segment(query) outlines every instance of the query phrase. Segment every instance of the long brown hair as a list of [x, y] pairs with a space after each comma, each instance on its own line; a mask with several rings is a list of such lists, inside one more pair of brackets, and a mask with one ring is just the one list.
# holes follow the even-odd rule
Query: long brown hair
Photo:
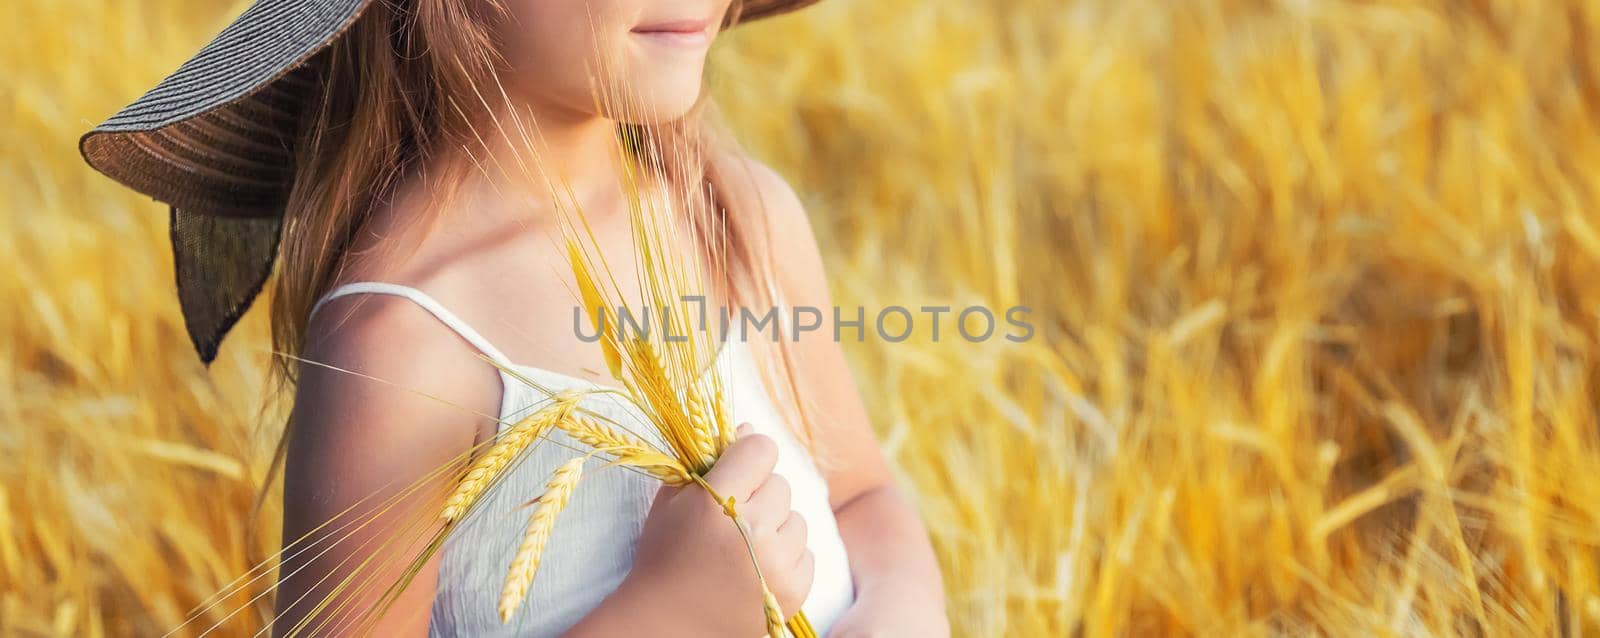
[[[295, 146], [295, 178], [284, 215], [272, 309], [272, 328], [277, 367], [283, 378], [292, 382], [312, 305], [335, 281], [347, 247], [371, 213], [407, 174], [421, 169], [438, 150], [470, 139], [475, 102], [459, 98], [491, 80], [498, 64], [484, 12], [496, 11], [496, 3], [461, 0], [417, 0], [401, 3], [373, 2], [345, 35], [336, 41], [311, 65], [319, 95], [305, 115]], [[428, 178], [443, 187], [459, 182], [460, 175], [433, 175]]]
[[[272, 298], [272, 328], [278, 389], [292, 388], [312, 306], [337, 281], [347, 248], [373, 210], [406, 178], [426, 179], [431, 190], [446, 193], [463, 179], [466, 167], [443, 173], [428, 162], [444, 150], [482, 142], [473, 125], [488, 113], [484, 87], [498, 87], [496, 73], [503, 69], [489, 25], [503, 10], [495, 0], [409, 0], [375, 3], [309, 67], [319, 90], [295, 143], [295, 179], [284, 216], [277, 277]], [[730, 215], [723, 203], [727, 180], [741, 177], [724, 174], [709, 158], [732, 149], [730, 138], [719, 131], [710, 97], [703, 96], [686, 116], [658, 125], [619, 125], [618, 130], [632, 151], [664, 169], [676, 192], [704, 197], [704, 209], [710, 212], [704, 232], [723, 252], [714, 262], [725, 267], [711, 274], [725, 283], [730, 303], [774, 307], [777, 297], [769, 263], [750, 249], [767, 227], [759, 210]], [[809, 443], [811, 431], [794, 374], [795, 358], [785, 343], [779, 343], [763, 372], [766, 385], [794, 415], [796, 428]], [[286, 429], [273, 462], [273, 472], [280, 465], [288, 436]], [[734, 1], [724, 28], [738, 23], [739, 1]]]

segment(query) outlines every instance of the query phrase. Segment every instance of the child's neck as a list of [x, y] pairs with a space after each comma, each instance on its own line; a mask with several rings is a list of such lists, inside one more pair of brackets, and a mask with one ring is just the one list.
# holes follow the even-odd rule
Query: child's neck
[[480, 143], [476, 147], [453, 150], [447, 161], [466, 162], [480, 174], [487, 187], [505, 193], [537, 194], [548, 200], [547, 184], [553, 184], [577, 197], [580, 204], [597, 193], [615, 190], [617, 183], [616, 165], [618, 156], [617, 123], [612, 119], [560, 109], [520, 105], [499, 110], [474, 125]]

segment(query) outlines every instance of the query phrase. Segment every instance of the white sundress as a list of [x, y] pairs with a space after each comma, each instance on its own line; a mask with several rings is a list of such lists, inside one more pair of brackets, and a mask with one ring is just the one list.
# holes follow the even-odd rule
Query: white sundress
[[[585, 446], [558, 432], [528, 450], [444, 543], [430, 625], [430, 636], [496, 637], [500, 636], [553, 637], [566, 632], [620, 585], [630, 568], [637, 540], [659, 482], [642, 474], [618, 468], [598, 469], [604, 461], [594, 460], [556, 523], [523, 606], [509, 624], [500, 623], [497, 607], [504, 576], [523, 536], [530, 511], [522, 505], [542, 491], [551, 473]], [[804, 516], [808, 531], [807, 546], [816, 558], [813, 585], [802, 608], [819, 635], [824, 635], [855, 599], [845, 548], [830, 506], [827, 486], [805, 448], [782, 422], [761, 382], [746, 343], [727, 338], [714, 364], [724, 371], [733, 423], [747, 422], [779, 444], [776, 471], [792, 486], [792, 509]], [[383, 282], [355, 282], [335, 288], [316, 303], [313, 314], [328, 300], [352, 294], [380, 294], [404, 297], [424, 308], [484, 355], [551, 391], [604, 388], [594, 382], [513, 362], [458, 317], [419, 289]], [[499, 417], [503, 428], [546, 401], [548, 394], [500, 371], [504, 387]], [[623, 424], [642, 420], [636, 408], [615, 397], [586, 397], [584, 407]]]

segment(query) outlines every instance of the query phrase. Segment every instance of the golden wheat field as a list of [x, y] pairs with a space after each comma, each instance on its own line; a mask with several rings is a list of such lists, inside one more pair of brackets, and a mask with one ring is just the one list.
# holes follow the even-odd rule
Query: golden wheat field
[[[841, 305], [1029, 305], [1038, 331], [1032, 341], [846, 342], [886, 450], [929, 524], [944, 570], [957, 636], [1597, 634], [1600, 630], [1600, 53], [1600, 5], [1582, 0], [1413, 2], [1058, 0], [830, 0], [799, 14], [740, 29], [714, 53], [712, 86], [745, 147], [789, 178], [809, 206]], [[244, 5], [210, 0], [22, 0], [0, 28], [0, 145], [0, 635], [160, 635], [278, 545], [276, 504], [252, 511], [283, 413], [267, 396], [269, 341], [261, 302], [208, 373], [195, 359], [177, 313], [163, 209], [86, 169], [76, 154], [76, 137], [180, 63]], [[262, 623], [254, 586], [187, 630], [250, 636]]]

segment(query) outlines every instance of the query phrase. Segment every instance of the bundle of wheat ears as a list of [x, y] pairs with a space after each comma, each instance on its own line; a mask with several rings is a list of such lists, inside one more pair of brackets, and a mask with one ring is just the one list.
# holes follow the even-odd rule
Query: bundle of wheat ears
[[[677, 247], [687, 225], [683, 214], [645, 193], [645, 183], [664, 179], [660, 165], [643, 165], [623, 148], [620, 163], [643, 307], [629, 305], [581, 210], [570, 198], [562, 200], [559, 185], [550, 184], [561, 213], [565, 255], [573, 273], [579, 299], [597, 336], [610, 375], [621, 387], [553, 392], [543, 406], [509, 427], [470, 465], [439, 513], [449, 531], [527, 448], [546, 435], [559, 430], [589, 448], [554, 470], [541, 494], [535, 495], [525, 534], [506, 574], [498, 608], [502, 622], [511, 622], [526, 596], [555, 523], [584, 474], [587, 462], [597, 457], [610, 461], [605, 466], [635, 468], [673, 487], [696, 486], [716, 501], [747, 542], [746, 548], [760, 584], [769, 636], [779, 638], [786, 629], [798, 638], [816, 636], [803, 612], [787, 619], [764, 578], [735, 498], [720, 495], [703, 477], [735, 437], [722, 370], [714, 366], [718, 346], [707, 329], [667, 339], [668, 330], [625, 333], [623, 316], [646, 317], [656, 310], [663, 328], [693, 324], [688, 299], [704, 300], [702, 263], [679, 255]], [[622, 399], [644, 417], [638, 423], [623, 423], [581, 406], [584, 397], [601, 393]], [[502, 365], [504, 372], [536, 388], [539, 384]]]

